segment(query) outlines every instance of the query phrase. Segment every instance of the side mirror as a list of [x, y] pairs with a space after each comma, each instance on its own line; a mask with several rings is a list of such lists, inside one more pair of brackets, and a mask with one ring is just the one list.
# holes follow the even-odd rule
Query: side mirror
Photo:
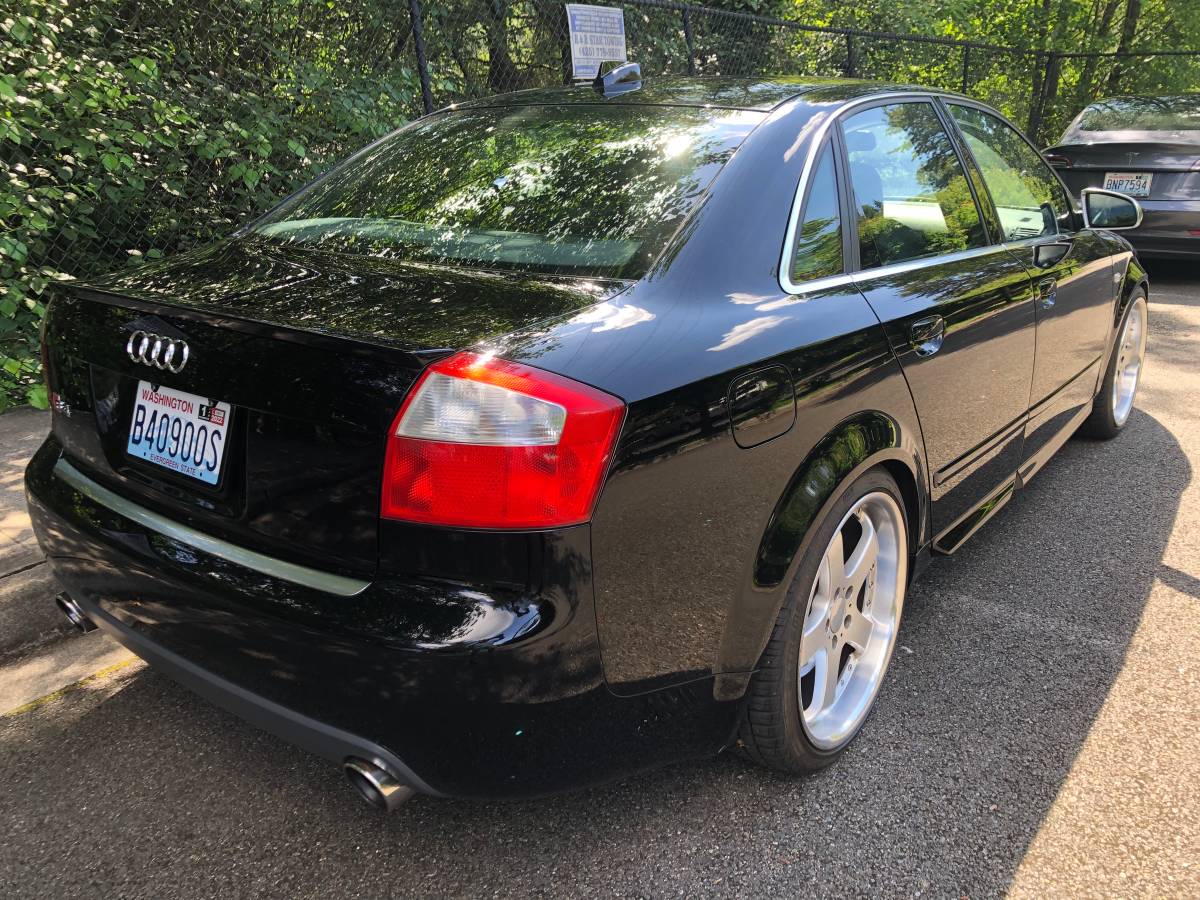
[[1086, 188], [1080, 193], [1085, 227], [1113, 230], [1128, 230], [1137, 228], [1142, 223], [1143, 213], [1140, 204], [1134, 199], [1123, 194], [1096, 188]]

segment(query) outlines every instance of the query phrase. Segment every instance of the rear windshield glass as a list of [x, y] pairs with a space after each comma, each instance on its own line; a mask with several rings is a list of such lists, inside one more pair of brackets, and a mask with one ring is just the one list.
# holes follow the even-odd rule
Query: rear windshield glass
[[315, 246], [331, 251], [434, 263], [633, 279], [642, 275], [742, 140], [763, 117], [762, 113], [629, 105], [610, 107], [589, 104], [576, 106], [487, 108], [458, 111], [423, 119], [398, 132], [281, 206], [255, 227], [256, 233], [271, 240]]
[[1113, 98], [1093, 103], [1086, 108], [1067, 133], [1082, 132], [1142, 131], [1146, 132], [1165, 131], [1169, 132], [1188, 131], [1200, 131], [1200, 94], [1150, 98]]

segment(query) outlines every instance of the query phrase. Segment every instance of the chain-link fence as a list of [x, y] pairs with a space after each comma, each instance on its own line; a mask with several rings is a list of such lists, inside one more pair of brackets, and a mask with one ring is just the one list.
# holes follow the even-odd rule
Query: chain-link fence
[[[0, 405], [36, 381], [35, 325], [42, 311], [38, 298], [48, 278], [90, 273], [184, 249], [225, 234], [337, 158], [417, 115], [457, 100], [570, 81], [571, 53], [564, 4], [548, 0], [160, 0], [0, 0], [0, 217]], [[1157, 93], [1200, 78], [1200, 54], [1138, 54], [1133, 57], [1038, 52], [945, 38], [830, 28], [661, 0], [622, 0], [629, 56], [650, 76], [677, 74], [740, 76], [782, 74], [859, 77], [953, 89], [982, 98], [1003, 110], [1045, 140], [1100, 90]]]

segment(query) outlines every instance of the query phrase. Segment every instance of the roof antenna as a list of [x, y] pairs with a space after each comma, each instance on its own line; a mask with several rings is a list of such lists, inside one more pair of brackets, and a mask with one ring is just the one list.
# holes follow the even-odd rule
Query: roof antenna
[[592, 84], [594, 89], [605, 96], [614, 96], [640, 89], [642, 85], [642, 76], [639, 64], [621, 61], [602, 61], [598, 67], [598, 73]]

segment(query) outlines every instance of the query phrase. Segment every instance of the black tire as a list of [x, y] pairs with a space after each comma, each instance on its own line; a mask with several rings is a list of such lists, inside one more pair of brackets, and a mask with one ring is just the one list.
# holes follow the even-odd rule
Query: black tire
[[[905, 508], [902, 496], [893, 478], [881, 467], [865, 473], [849, 485], [816, 529], [790, 587], [770, 639], [751, 680], [743, 710], [737, 746], [741, 754], [752, 762], [782, 773], [797, 774], [818, 770], [833, 763], [860, 731], [870, 712], [840, 745], [830, 749], [821, 749], [809, 739], [801, 718], [799, 692], [800, 637], [813, 586], [822, 557], [842, 519], [860, 499], [874, 492], [889, 493], [904, 517]], [[906, 563], [904, 573], [910, 568], [911, 552], [908, 523], [904, 522]], [[906, 587], [906, 577], [900, 581]]]
[[1114, 376], [1120, 353], [1122, 340], [1128, 319], [1139, 302], [1146, 304], [1145, 293], [1139, 289], [1132, 297], [1122, 317], [1102, 379], [1100, 389], [1093, 401], [1092, 411], [1079, 428], [1079, 434], [1098, 439], [1105, 440], [1115, 438], [1123, 429], [1129, 420], [1118, 422], [1114, 413], [1113, 395], [1115, 390], [1115, 381]]

